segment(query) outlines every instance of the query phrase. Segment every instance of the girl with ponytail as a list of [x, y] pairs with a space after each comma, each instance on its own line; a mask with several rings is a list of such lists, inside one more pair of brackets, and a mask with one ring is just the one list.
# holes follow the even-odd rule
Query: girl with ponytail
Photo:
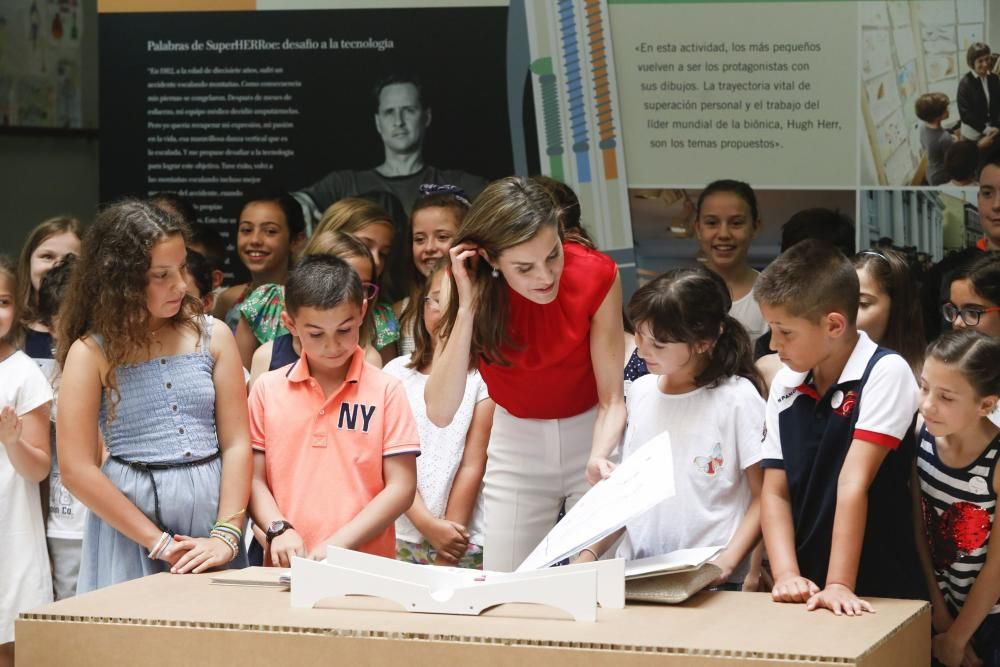
[[627, 391], [628, 423], [623, 446], [623, 459], [664, 431], [669, 432], [675, 473], [676, 495], [626, 525], [623, 529], [579, 552], [578, 563], [596, 559], [625, 532], [618, 556], [631, 560], [668, 553], [680, 549], [726, 545], [714, 562], [722, 570], [714, 585], [731, 590], [756, 590], [757, 573], [751, 571], [752, 554], [761, 536], [759, 498], [762, 481], [760, 441], [764, 423], [763, 381], [754, 366], [750, 340], [744, 327], [728, 313], [731, 307], [730, 293], [721, 277], [705, 268], [671, 270], [638, 289], [627, 306], [628, 318], [634, 323], [637, 350], [651, 373], [635, 380]]

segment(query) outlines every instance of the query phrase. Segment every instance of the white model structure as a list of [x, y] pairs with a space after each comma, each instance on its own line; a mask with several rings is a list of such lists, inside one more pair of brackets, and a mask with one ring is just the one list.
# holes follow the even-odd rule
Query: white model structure
[[513, 574], [413, 564], [329, 546], [325, 562], [293, 557], [291, 573], [291, 607], [310, 608], [327, 597], [366, 596], [388, 599], [413, 612], [474, 615], [494, 606], [507, 603], [530, 603], [550, 606], [567, 612], [577, 621], [596, 621], [598, 607], [623, 609], [625, 598], [625, 561], [619, 559], [549, 568], [616, 530], [676, 492], [669, 434], [665, 432], [647, 442], [620, 465], [609, 478], [597, 483], [562, 519]]
[[624, 608], [624, 560], [619, 559], [518, 573], [506, 573], [413, 564], [335, 547], [328, 547], [326, 561], [320, 562], [302, 558], [293, 558], [291, 574], [291, 607], [310, 608], [323, 599], [355, 595], [377, 597], [393, 601], [405, 610], [415, 612], [469, 615], [477, 615], [488, 608], [507, 603], [526, 603], [546, 605], [567, 612], [577, 621], [596, 622], [597, 606], [619, 609]]

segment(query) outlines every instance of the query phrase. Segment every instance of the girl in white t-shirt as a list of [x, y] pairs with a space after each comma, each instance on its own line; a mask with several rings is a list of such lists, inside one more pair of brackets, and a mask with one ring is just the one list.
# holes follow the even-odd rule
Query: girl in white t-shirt
[[677, 493], [608, 537], [579, 552], [577, 563], [597, 559], [625, 532], [618, 555], [630, 560], [668, 553], [680, 549], [717, 546], [725, 547], [713, 562], [723, 570], [714, 585], [737, 590], [755, 590], [756, 574], [751, 575], [751, 555], [760, 538], [761, 439], [765, 406], [762, 381], [753, 364], [751, 344], [744, 327], [728, 313], [731, 303], [728, 290], [719, 275], [702, 268], [669, 271], [637, 290], [628, 304], [627, 315], [634, 325], [637, 348], [651, 373], [632, 382], [626, 401], [629, 417], [622, 452], [624, 459], [662, 432], [669, 431]]
[[17, 316], [15, 305], [16, 279], [11, 265], [0, 257], [0, 396], [0, 505], [3, 522], [0, 526], [0, 667], [11, 667], [14, 662], [14, 622], [19, 612], [50, 602], [53, 596], [38, 483], [48, 475], [51, 464], [49, 418], [52, 390], [45, 376], [29, 357], [15, 348], [11, 339]]
[[482, 503], [480, 493], [486, 462], [486, 453], [495, 405], [488, 395], [485, 384], [475, 368], [470, 368], [462, 401], [451, 423], [443, 428], [436, 427], [427, 417], [424, 391], [432, 366], [435, 348], [444, 342], [435, 334], [446, 304], [441, 303], [441, 290], [450, 258], [446, 257], [435, 266], [419, 295], [422, 307], [417, 310], [414, 323], [414, 350], [412, 354], [391, 360], [383, 370], [401, 380], [415, 417], [420, 438], [421, 454], [417, 461], [417, 492], [412, 507], [396, 521], [397, 559], [422, 564], [428, 563], [481, 569], [483, 545], [481, 527]]

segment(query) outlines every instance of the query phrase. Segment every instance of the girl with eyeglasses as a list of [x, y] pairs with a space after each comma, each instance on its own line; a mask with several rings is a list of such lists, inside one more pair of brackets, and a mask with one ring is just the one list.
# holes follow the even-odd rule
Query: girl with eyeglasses
[[438, 330], [446, 305], [442, 300], [442, 286], [448, 279], [449, 256], [445, 254], [428, 272], [422, 288], [416, 296], [418, 307], [413, 324], [414, 349], [412, 354], [392, 359], [383, 370], [402, 382], [417, 424], [422, 454], [417, 460], [417, 492], [412, 506], [396, 522], [396, 547], [398, 560], [421, 564], [434, 564], [481, 569], [483, 561], [482, 500], [480, 493], [486, 465], [487, 451], [495, 404], [490, 398], [484, 381], [473, 363], [467, 372], [463, 397], [452, 421], [446, 427], [437, 427], [428, 419], [424, 391], [433, 366], [435, 350], [445, 344]]
[[[952, 276], [949, 288], [949, 301], [942, 305], [942, 316], [955, 329], [973, 329], [994, 338], [1000, 338], [1000, 253], [991, 252], [983, 255]], [[994, 410], [989, 417], [992, 422], [1000, 427], [1000, 410]]]
[[1000, 337], [1000, 253], [989, 253], [977, 259], [952, 277], [949, 288], [949, 301], [942, 305], [943, 318], [956, 329], [971, 328], [993, 337]]

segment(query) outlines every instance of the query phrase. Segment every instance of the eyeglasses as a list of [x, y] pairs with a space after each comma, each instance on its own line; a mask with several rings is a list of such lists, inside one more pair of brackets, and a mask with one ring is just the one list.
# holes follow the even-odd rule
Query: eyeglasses
[[377, 284], [369, 282], [361, 282], [365, 302], [369, 302], [375, 300], [379, 293], [380, 289]]
[[970, 327], [974, 327], [978, 325], [983, 314], [1000, 311], [1000, 307], [978, 308], [969, 306], [961, 308], [950, 302], [946, 302], [942, 307], [942, 313], [946, 322], [953, 323], [960, 316], [965, 325]]

